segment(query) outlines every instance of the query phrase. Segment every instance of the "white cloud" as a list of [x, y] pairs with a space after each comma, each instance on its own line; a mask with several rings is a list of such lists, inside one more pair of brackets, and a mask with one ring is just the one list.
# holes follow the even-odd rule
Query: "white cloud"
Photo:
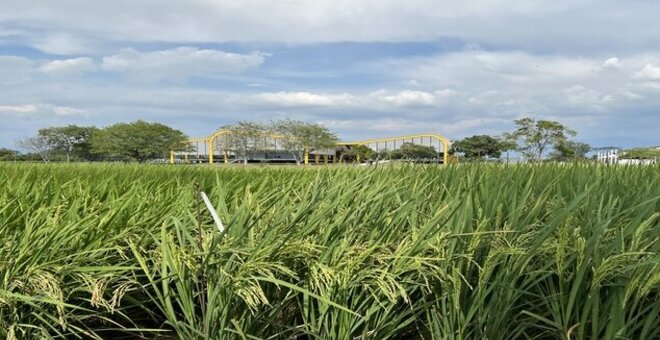
[[468, 3], [450, 0], [422, 0], [410, 1], [388, 0], [335, 0], [289, 1], [253, 0], [249, 1], [167, 0], [117, 0], [105, 3], [76, 0], [60, 1], [55, 3], [36, 0], [4, 0], [0, 22], [21, 22], [39, 32], [55, 32], [37, 42], [42, 50], [60, 53], [76, 53], [86, 45], [80, 42], [75, 33], [92, 37], [105, 37], [109, 40], [138, 42], [157, 41], [184, 43], [211, 42], [249, 42], [260, 41], [296, 43], [353, 41], [415, 41], [436, 39], [440, 37], [454, 37], [477, 42], [497, 42], [522, 46], [549, 46], [569, 48], [592, 48], [594, 44], [606, 45], [617, 44], [643, 46], [658, 43], [658, 22], [656, 17], [659, 8], [656, 1], [636, 1], [632, 3], [612, 0], [593, 1], [585, 0], [475, 0]]
[[[414, 107], [435, 106], [439, 106], [446, 103], [447, 100], [453, 95], [455, 91], [448, 89], [432, 91], [411, 90], [393, 91], [381, 90], [375, 91], [369, 94], [370, 99], [373, 99], [381, 104], [399, 107]], [[373, 105], [373, 103], [368, 103], [369, 105]]]
[[[21, 117], [27, 117], [33, 114], [38, 113], [41, 111], [39, 106], [34, 104], [26, 104], [22, 105], [0, 105], [0, 113], [11, 113], [16, 114]], [[87, 113], [85, 110], [64, 106], [50, 106], [51, 109], [55, 116], [65, 117], [72, 116], [79, 116]]]
[[254, 101], [262, 104], [283, 107], [306, 107], [310, 106], [343, 108], [366, 109], [381, 111], [390, 111], [394, 108], [436, 107], [444, 104], [455, 92], [449, 89], [434, 91], [424, 91], [410, 90], [394, 91], [382, 89], [366, 93], [316, 93], [303, 91], [299, 92], [290, 92], [286, 91], [276, 92], [268, 92], [259, 94], [254, 97]]
[[[647, 53], [626, 55], [623, 63], [620, 58], [596, 56], [590, 58], [530, 53], [522, 51], [489, 51], [470, 49], [431, 56], [396, 59], [374, 63], [369, 72], [393, 74], [394, 79], [415, 79], [428, 88], [448, 88], [453, 90], [443, 101], [438, 101], [436, 92], [433, 106], [452, 109], [456, 112], [472, 112], [483, 116], [500, 115], [514, 116], [522, 112], [544, 115], [560, 113], [568, 116], [576, 110], [594, 111], [601, 114], [632, 105], [652, 106], [660, 104], [657, 94], [660, 87], [653, 85], [655, 79], [660, 79], [660, 67], [656, 67], [660, 53]], [[427, 103], [433, 98], [429, 95], [423, 96]], [[421, 96], [418, 101], [425, 102]]]
[[487, 130], [494, 126], [498, 126], [510, 124], [511, 120], [507, 118], [474, 118], [442, 119], [439, 117], [429, 117], [425, 120], [421, 120], [408, 117], [387, 116], [377, 119], [366, 119], [360, 118], [328, 120], [319, 120], [318, 123], [322, 124], [332, 130], [337, 130], [350, 133], [352, 135], [356, 135], [358, 139], [367, 139], [371, 137], [390, 137], [414, 133], [439, 133], [443, 134], [447, 137], [453, 137], [458, 135], [462, 135], [477, 128], [482, 131]]
[[598, 63], [592, 60], [580, 58], [571, 58], [559, 56], [534, 55], [523, 51], [494, 51], [469, 50], [449, 53], [429, 58], [421, 58], [416, 68], [419, 76], [424, 76], [423, 81], [428, 82], [434, 79], [442, 81], [447, 80], [459, 83], [462, 76], [465, 82], [472, 81], [471, 77], [478, 77], [486, 81], [504, 81], [517, 84], [525, 84], [536, 83], [540, 81], [549, 82], [570, 78], [590, 76], [594, 74], [598, 68]]
[[615, 57], [611, 57], [613, 58], [609, 58], [603, 63], [602, 67], [605, 69], [613, 69], [620, 68], [622, 65], [619, 59]]
[[44, 73], [52, 75], [69, 75], [95, 71], [97, 69], [96, 65], [92, 59], [88, 57], [79, 57], [81, 58], [76, 58], [60, 60], [54, 60], [46, 63], [39, 67], [39, 70]]
[[256, 96], [255, 99], [259, 103], [277, 106], [290, 107], [321, 106], [344, 106], [353, 104], [354, 96], [347, 94], [320, 94], [308, 92], [291, 92], [281, 91], [283, 92], [267, 93], [262, 93]]
[[86, 111], [84, 110], [63, 106], [53, 106], [52, 109], [56, 116], [78, 116], [86, 113]]
[[[52, 33], [46, 30], [46, 33], [35, 36], [30, 36], [28, 39], [33, 47], [47, 54], [62, 55], [85, 54], [94, 52], [99, 39], [82, 39], [80, 35], [68, 33]], [[59, 26], [55, 29], [61, 29]]]
[[37, 105], [31, 104], [28, 104], [24, 105], [0, 105], [0, 112], [4, 112], [25, 113], [35, 113], [39, 111], [39, 109]]
[[564, 89], [563, 92], [571, 105], [579, 107], [584, 106], [590, 107], [597, 110], [602, 110], [607, 103], [613, 100], [613, 95], [605, 95], [593, 89], [578, 84]]
[[427, 121], [422, 122], [417, 120], [404, 117], [397, 117], [385, 116], [378, 119], [366, 119], [362, 118], [322, 120], [316, 121], [332, 130], [338, 130], [343, 132], [347, 132], [351, 135], [356, 135], [359, 140], [367, 139], [371, 137], [378, 137], [404, 135], [408, 133], [415, 132], [419, 133], [424, 132], [430, 132], [437, 131], [438, 124]]
[[435, 96], [431, 93], [422, 91], [417, 91], [405, 90], [397, 93], [391, 94], [383, 94], [378, 98], [386, 103], [398, 106], [429, 106], [435, 104], [436, 100]]
[[656, 66], [653, 64], [646, 64], [640, 71], [635, 74], [639, 78], [651, 80], [660, 80], [660, 66]]
[[131, 48], [123, 49], [116, 55], [104, 57], [101, 66], [102, 70], [122, 72], [131, 77], [146, 80], [172, 78], [177, 79], [194, 76], [201, 76], [212, 77], [221, 74], [235, 74], [259, 67], [264, 62], [266, 55], [258, 52], [247, 54], [230, 53], [212, 49], [200, 49], [192, 47], [179, 47], [174, 49], [151, 52], [140, 52]]

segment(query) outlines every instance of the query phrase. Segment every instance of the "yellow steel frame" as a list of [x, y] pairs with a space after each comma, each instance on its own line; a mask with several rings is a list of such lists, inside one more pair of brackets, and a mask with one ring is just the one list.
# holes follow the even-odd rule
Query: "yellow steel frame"
[[[209, 162], [211, 165], [214, 161], [213, 147], [217, 138], [224, 135], [231, 133], [231, 131], [227, 130], [220, 130], [205, 138], [196, 138], [187, 140], [182, 143], [187, 144], [194, 142], [203, 142], [207, 143], [208, 150], [209, 154]], [[309, 163], [309, 150], [306, 149], [304, 152], [304, 163], [307, 164]], [[223, 159], [224, 163], [229, 163], [229, 155], [227, 151], [223, 150]], [[262, 134], [266, 137], [277, 138], [282, 138], [282, 135], [273, 134]], [[174, 151], [170, 151], [170, 163], [173, 164], [176, 162], [174, 160], [175, 156]]]
[[419, 134], [391, 137], [375, 139], [366, 140], [353, 142], [340, 142], [336, 144], [348, 146], [353, 145], [363, 145], [381, 143], [385, 143], [391, 141], [395, 141], [409, 139], [420, 138], [429, 138], [434, 139], [438, 141], [442, 144], [443, 158], [443, 164], [448, 164], [449, 140], [442, 136], [438, 134], [429, 133]]
[[[443, 151], [443, 164], [448, 164], [448, 160], [449, 140], [439, 134], [427, 133], [422, 134], [418, 134], [384, 138], [366, 140], [351, 142], [339, 142], [336, 144], [340, 146], [363, 145], [410, 139], [419, 138], [428, 138], [437, 140], [441, 143]], [[183, 143], [202, 142], [208, 143], [209, 159], [209, 164], [214, 162], [213, 146], [217, 138], [223, 135], [229, 134], [230, 130], [219, 130], [210, 136], [205, 138], [196, 138], [187, 140]], [[305, 150], [304, 155], [304, 164], [309, 164], [309, 150]], [[175, 163], [175, 153], [172, 149], [170, 152], [170, 163]], [[223, 157], [224, 163], [228, 163], [228, 152], [223, 150]], [[265, 137], [280, 138], [283, 136], [272, 134], [264, 134]], [[315, 159], [317, 163], [319, 161]]]

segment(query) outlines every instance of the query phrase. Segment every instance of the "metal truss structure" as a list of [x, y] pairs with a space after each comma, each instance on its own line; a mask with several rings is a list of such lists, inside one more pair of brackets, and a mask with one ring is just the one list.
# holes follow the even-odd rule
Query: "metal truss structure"
[[[207, 137], [191, 139], [184, 142], [191, 146], [191, 151], [170, 151], [170, 163], [185, 162], [202, 162], [213, 163], [219, 161], [218, 157], [222, 157], [222, 162], [229, 163], [233, 155], [232, 151], [223, 149], [223, 138], [227, 138], [231, 132], [227, 130], [220, 130]], [[410, 143], [432, 147], [437, 150], [443, 164], [447, 164], [448, 160], [449, 140], [441, 135], [432, 133], [422, 133], [402, 136], [379, 138], [359, 141], [347, 142], [338, 142], [337, 147], [351, 148], [352, 146], [363, 145], [372, 149], [377, 152], [396, 150], [405, 143]], [[264, 155], [268, 153], [286, 152], [281, 145], [282, 136], [271, 134], [264, 134], [263, 136], [265, 145], [269, 145], [268, 150], [264, 150]], [[305, 150], [304, 155], [304, 163], [308, 165], [310, 153], [314, 155], [314, 150]], [[326, 163], [330, 157], [334, 163], [337, 155], [322, 154]], [[317, 152], [314, 156], [317, 164], [321, 155]], [[274, 160], [264, 156], [264, 160]]]

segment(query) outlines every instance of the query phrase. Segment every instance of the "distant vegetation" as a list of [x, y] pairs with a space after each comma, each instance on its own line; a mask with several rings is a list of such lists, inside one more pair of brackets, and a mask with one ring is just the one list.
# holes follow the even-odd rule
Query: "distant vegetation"
[[621, 154], [621, 158], [632, 159], [660, 159], [660, 148], [634, 148], [625, 151]]
[[118, 123], [102, 129], [72, 125], [61, 127], [52, 127], [40, 129], [37, 136], [26, 138], [17, 142], [17, 145], [30, 153], [19, 157], [25, 160], [34, 160], [39, 159], [45, 162], [53, 160], [78, 161], [117, 160], [143, 162], [150, 159], [167, 157], [170, 149], [183, 147], [182, 142], [188, 138], [180, 131], [159, 123], [151, 123], [140, 120], [130, 123]]
[[[131, 123], [118, 123], [101, 129], [94, 127], [84, 127], [72, 125], [39, 129], [38, 135], [17, 141], [17, 146], [28, 153], [22, 154], [17, 150], [0, 149], [0, 160], [85, 161], [131, 161], [144, 162], [150, 160], [168, 158], [169, 151], [192, 151], [190, 146], [183, 143], [187, 138], [181, 131], [159, 123], [151, 123], [139, 120]], [[453, 142], [448, 153], [463, 162], [508, 160], [510, 151], [521, 154], [527, 162], [554, 161], [568, 162], [575, 161], [588, 161], [587, 155], [592, 149], [591, 145], [568, 139], [578, 133], [556, 121], [523, 118], [514, 121], [515, 129], [510, 132], [504, 132], [500, 136], [476, 135]], [[268, 148], [263, 137], [267, 135], [278, 135], [279, 146], [292, 155], [298, 164], [302, 163], [305, 150], [323, 149], [335, 147], [338, 140], [337, 135], [322, 124], [286, 119], [264, 123], [242, 121], [220, 128], [231, 133], [219, 140], [223, 149], [231, 151], [237, 158], [247, 162], [251, 155], [260, 150]], [[377, 153], [365, 146], [354, 146], [349, 150], [339, 150], [341, 159], [346, 161], [396, 159], [431, 159], [437, 157], [437, 151], [431, 147], [405, 143], [398, 149]], [[658, 157], [658, 150], [645, 148], [634, 148], [622, 153], [622, 157], [642, 159], [653, 159]]]
[[316, 149], [334, 148], [338, 140], [336, 134], [328, 130], [327, 128], [320, 124], [288, 119], [284, 119], [263, 124], [254, 122], [242, 121], [236, 124], [224, 126], [220, 129], [229, 132], [226, 137], [221, 139], [221, 148], [234, 152], [238, 158], [242, 158], [246, 165], [249, 157], [252, 153], [268, 148], [264, 137], [268, 135], [273, 136], [277, 136], [279, 147], [287, 151], [294, 156], [296, 163], [300, 165], [303, 161], [305, 150], [310, 151]]

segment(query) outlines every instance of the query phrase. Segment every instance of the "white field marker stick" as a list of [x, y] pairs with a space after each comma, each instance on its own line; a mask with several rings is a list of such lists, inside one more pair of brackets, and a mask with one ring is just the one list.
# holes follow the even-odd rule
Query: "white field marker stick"
[[206, 206], [210, 212], [213, 219], [220, 233], [224, 233], [224, 227], [217, 213], [212, 204], [207, 196], [204, 192], [200, 192], [202, 198]]

